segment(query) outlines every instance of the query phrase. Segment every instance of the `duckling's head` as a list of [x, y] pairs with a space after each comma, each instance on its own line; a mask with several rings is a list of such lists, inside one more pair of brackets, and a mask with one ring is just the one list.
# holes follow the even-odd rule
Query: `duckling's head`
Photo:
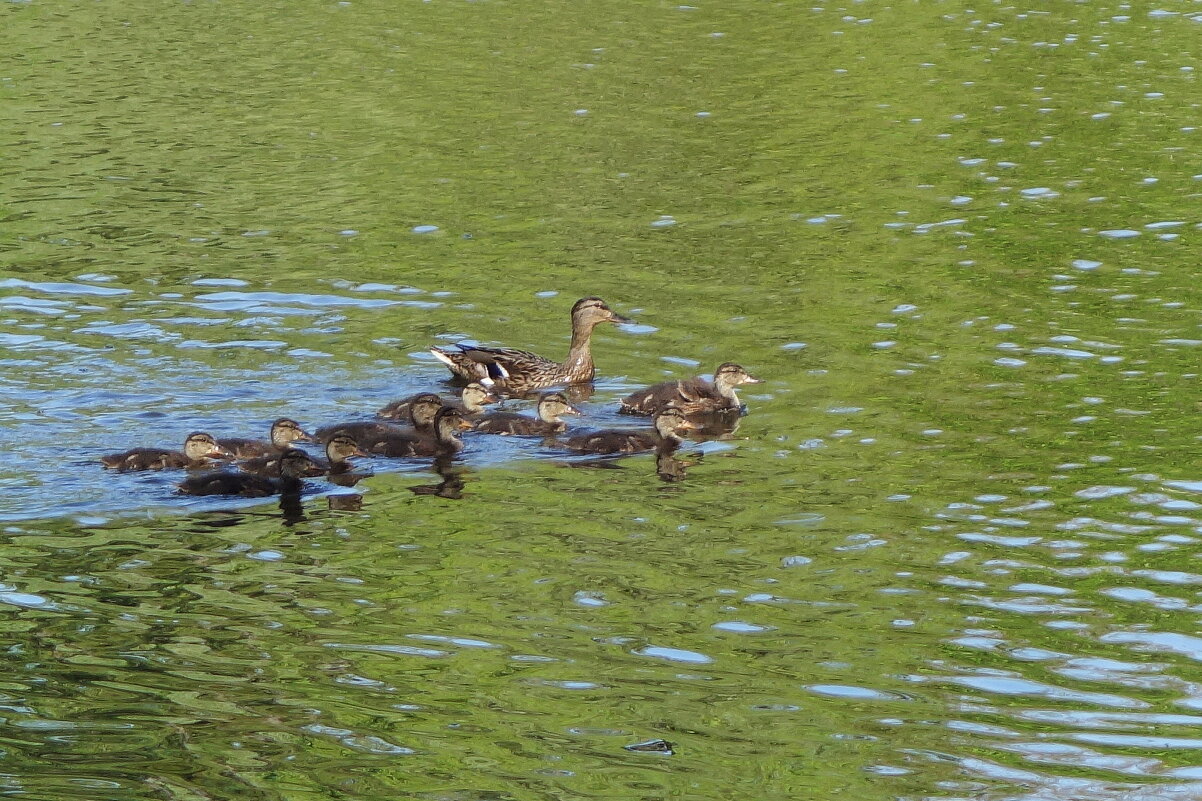
[[310, 472], [318, 470], [317, 466], [304, 451], [290, 447], [280, 455], [280, 472], [282, 477], [296, 479], [306, 475]]
[[655, 428], [659, 435], [665, 439], [681, 440], [681, 436], [679, 432], [685, 430], [694, 430], [700, 427], [697, 424], [687, 418], [680, 409], [670, 406], [665, 408], [655, 416], [654, 423]]
[[270, 436], [273, 446], [283, 449], [288, 447], [290, 443], [297, 441], [313, 441], [312, 437], [304, 431], [296, 421], [288, 418], [279, 418], [272, 423]]
[[581, 415], [580, 411], [569, 403], [565, 396], [559, 392], [548, 392], [541, 396], [538, 403], [537, 410], [539, 419], [547, 423], [560, 423], [560, 415]]
[[194, 461], [209, 458], [232, 457], [231, 452], [219, 445], [210, 434], [203, 432], [193, 432], [187, 436], [184, 446], [184, 453], [187, 458]]
[[722, 364], [714, 371], [714, 383], [732, 387], [745, 384], [763, 383], [762, 379], [756, 378], [749, 374], [744, 367], [734, 363], [727, 362]]
[[423, 393], [411, 399], [409, 408], [411, 421], [416, 429], [425, 430], [430, 428], [442, 406], [441, 398], [437, 395], [432, 393]]
[[458, 410], [452, 407], [442, 407], [437, 414], [433, 423], [437, 438], [440, 442], [460, 443], [456, 436], [457, 432], [473, 428], [473, 424], [464, 418]]
[[572, 310], [573, 327], [586, 327], [590, 328], [602, 322], [627, 323], [631, 320], [614, 313], [600, 297], [591, 296], [582, 298], [575, 303]]
[[369, 455], [360, 448], [357, 442], [347, 434], [336, 434], [326, 442], [326, 456], [331, 464], [341, 463], [352, 457]]
[[491, 404], [497, 402], [499, 398], [478, 382], [471, 382], [462, 391], [461, 398], [464, 408], [470, 412], [476, 412], [481, 410], [484, 405]]

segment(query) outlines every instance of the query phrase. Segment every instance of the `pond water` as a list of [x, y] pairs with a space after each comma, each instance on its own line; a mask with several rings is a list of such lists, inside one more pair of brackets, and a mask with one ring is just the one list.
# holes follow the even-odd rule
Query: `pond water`
[[[445, 2], [87, 3], [34, 0], [0, 4], [0, 321], [0, 462], [1, 793], [37, 799], [755, 799], [810, 798], [1140, 801], [1202, 796], [1202, 484], [1197, 419], [1202, 308], [1193, 256], [1202, 232], [1196, 44], [1202, 16], [1192, 5], [942, 3], [849, 5]], [[635, 387], [737, 361], [766, 381], [742, 393], [750, 409], [731, 439], [686, 445], [683, 481], [660, 482], [649, 454], [584, 466], [537, 442], [473, 436], [457, 463], [463, 497], [438, 497], [429, 461], [385, 462], [353, 489], [315, 484], [300, 504], [179, 498], [173, 474], [111, 474], [96, 457], [135, 445], [178, 445], [191, 429], [254, 436], [283, 414], [313, 428], [446, 383], [427, 346], [469, 339], [563, 355], [572, 301], [596, 293], [636, 324], [597, 330], [598, 377], [582, 425], [641, 424], [616, 415], [616, 400]]]

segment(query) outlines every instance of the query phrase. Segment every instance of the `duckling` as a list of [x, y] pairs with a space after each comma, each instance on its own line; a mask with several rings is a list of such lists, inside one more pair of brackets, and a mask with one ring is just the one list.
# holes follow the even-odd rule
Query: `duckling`
[[279, 493], [288, 494], [299, 494], [303, 485], [301, 478], [316, 467], [306, 452], [296, 449], [287, 449], [280, 457], [280, 478], [276, 479], [244, 472], [216, 471], [190, 477], [178, 485], [179, 493], [194, 495], [238, 495], [246, 497], [264, 497]]
[[219, 458], [228, 458], [231, 454], [216, 441], [210, 434], [203, 432], [193, 432], [187, 436], [182, 451], [153, 448], [137, 448], [104, 456], [99, 459], [104, 467], [121, 471], [138, 471], [196, 467], [206, 464], [208, 459]]
[[562, 364], [526, 351], [500, 347], [456, 345], [452, 349], [433, 347], [428, 350], [459, 377], [514, 394], [520, 394], [554, 385], [591, 382], [596, 374], [590, 348], [590, 337], [595, 326], [603, 322], [624, 323], [631, 321], [613, 312], [599, 297], [584, 297], [575, 303], [571, 312], [572, 337], [568, 354]]
[[270, 442], [266, 441], [242, 438], [223, 438], [216, 441], [237, 458], [248, 458], [277, 455], [291, 447], [291, 443], [298, 441], [312, 442], [313, 438], [303, 430], [297, 422], [288, 418], [279, 418], [270, 425]]
[[[325, 449], [328, 459], [310, 458], [315, 467], [304, 475], [311, 477], [349, 472], [351, 466], [347, 460], [351, 457], [369, 455], [360, 449], [354, 439], [344, 434], [338, 434], [328, 440]], [[272, 478], [281, 478], [282, 453], [238, 461], [238, 468], [245, 472]]]
[[[471, 382], [462, 389], [460, 401], [446, 404], [456, 408], [466, 417], [477, 416], [484, 412], [484, 406], [496, 402], [499, 398], [478, 382]], [[377, 416], [386, 419], [410, 420], [410, 414], [409, 407], [412, 402], [429, 394], [429, 393], [412, 396], [408, 398], [392, 402], [379, 410]]]
[[687, 415], [740, 409], [741, 405], [734, 387], [744, 384], [762, 383], [761, 379], [754, 378], [740, 365], [728, 362], [722, 364], [715, 370], [713, 382], [706, 381], [703, 377], [660, 383], [633, 393], [622, 399], [620, 412], [630, 414], [652, 414], [669, 405], [675, 406]]
[[402, 429], [400, 433], [360, 440], [365, 450], [373, 454], [392, 457], [429, 456], [455, 453], [463, 448], [463, 442], [454, 435], [459, 431], [472, 428], [472, 424], [463, 418], [459, 411], [451, 407], [443, 407], [436, 416], [433, 425], [434, 433], [433, 437]]
[[680, 445], [681, 439], [678, 431], [698, 428], [697, 424], [688, 419], [678, 408], [667, 407], [654, 417], [654, 431], [612, 429], [595, 431], [574, 436], [565, 441], [565, 446], [573, 450], [603, 454], [636, 452], [662, 448], [669, 453]]
[[550, 436], [566, 431], [566, 423], [560, 419], [560, 415], [581, 415], [580, 411], [571, 405], [560, 391], [542, 394], [537, 405], [537, 419], [511, 412], [496, 412], [485, 416], [475, 424], [475, 429], [480, 432], [504, 435], [535, 435]]
[[429, 438], [433, 436], [433, 425], [436, 415], [443, 406], [438, 395], [431, 393], [422, 393], [409, 400], [409, 418], [414, 426], [410, 429], [390, 423], [371, 421], [353, 421], [328, 425], [317, 429], [316, 434], [319, 441], [326, 442], [332, 437], [338, 434], [346, 434], [360, 443], [365, 443], [374, 439], [407, 435], [416, 435]]

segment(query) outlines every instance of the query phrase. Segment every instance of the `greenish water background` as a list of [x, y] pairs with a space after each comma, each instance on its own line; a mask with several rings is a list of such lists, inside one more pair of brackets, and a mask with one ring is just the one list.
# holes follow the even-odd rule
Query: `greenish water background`
[[[1192, 5], [863, 3], [845, 5], [592, 3], [34, 3], [0, 6], [0, 406], [3, 659], [0, 793], [39, 799], [702, 799], [858, 796], [873, 799], [1172, 799], [1199, 793], [1198, 491], [1196, 416], [1199, 336], [1197, 12]], [[312, 496], [298, 519], [270, 504], [185, 503], [171, 494], [171, 476], [104, 476], [95, 455], [143, 443], [175, 443], [191, 428], [250, 433], [282, 413], [312, 426], [442, 382], [445, 371], [421, 355], [428, 344], [465, 337], [562, 354], [570, 302], [596, 293], [641, 325], [597, 332], [599, 379], [587, 420], [617, 424], [613, 401], [632, 387], [737, 360], [765, 379], [733, 441], [705, 446], [680, 485], [657, 482], [650, 457], [630, 457], [620, 470], [569, 469], [536, 444], [470, 439], [461, 501], [411, 494], [429, 466], [378, 466], [357, 512]], [[672, 757], [622, 749], [652, 737], [672, 742]]]

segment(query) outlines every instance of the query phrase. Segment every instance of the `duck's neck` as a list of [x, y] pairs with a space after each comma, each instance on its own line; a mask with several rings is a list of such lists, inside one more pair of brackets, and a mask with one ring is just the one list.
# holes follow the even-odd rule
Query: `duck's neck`
[[724, 376], [721, 376], [714, 379], [713, 385], [718, 395], [727, 400], [734, 406], [739, 406], [740, 404], [735, 387], [737, 386]]
[[439, 426], [436, 431], [438, 446], [444, 452], [452, 453], [460, 451], [463, 447], [463, 441], [456, 437], [453, 431], [443, 426]]
[[568, 355], [564, 363], [565, 367], [574, 374], [586, 373], [590, 379], [595, 374], [595, 369], [591, 354], [590, 341], [593, 325], [583, 324], [573, 327], [571, 343]]

